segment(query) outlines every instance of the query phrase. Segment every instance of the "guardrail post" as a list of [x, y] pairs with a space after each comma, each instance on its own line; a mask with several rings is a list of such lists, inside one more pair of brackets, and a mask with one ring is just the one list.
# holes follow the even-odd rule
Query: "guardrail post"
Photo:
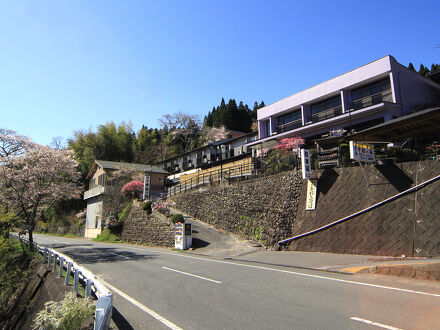
[[64, 285], [68, 285], [70, 280], [70, 277], [72, 269], [73, 263], [71, 262], [69, 262], [67, 266], [66, 272], [66, 276], [65, 280]]
[[64, 257], [61, 257], [60, 260], [60, 265], [58, 275], [59, 278], [63, 277], [62, 276], [64, 261], [65, 260]]
[[52, 252], [50, 251], [48, 251], [48, 266], [50, 267], [51, 266]]
[[36, 248], [36, 259], [38, 259], [39, 253], [39, 249], [40, 249], [38, 245]]
[[76, 293], [78, 294], [79, 292], [79, 277], [80, 271], [77, 269], [75, 269], [74, 278], [74, 288], [73, 288]]
[[44, 264], [47, 260], [47, 252], [48, 252], [47, 248], [44, 248], [43, 257], [43, 262]]
[[58, 255], [54, 253], [53, 256], [54, 257], [53, 260], [54, 262], [53, 267], [53, 271], [56, 272], [57, 266]]
[[87, 279], [86, 282], [85, 297], [87, 298], [91, 296], [91, 287], [93, 283], [94, 282], [90, 279]]

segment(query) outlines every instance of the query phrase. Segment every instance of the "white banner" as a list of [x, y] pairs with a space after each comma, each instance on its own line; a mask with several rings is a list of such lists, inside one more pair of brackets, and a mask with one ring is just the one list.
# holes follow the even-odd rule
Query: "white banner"
[[301, 149], [301, 159], [302, 173], [303, 179], [310, 179], [312, 175], [311, 170], [311, 153], [306, 149]]
[[317, 187], [317, 184], [318, 180], [308, 180], [307, 187], [306, 206], [306, 210], [315, 210], [316, 208]]

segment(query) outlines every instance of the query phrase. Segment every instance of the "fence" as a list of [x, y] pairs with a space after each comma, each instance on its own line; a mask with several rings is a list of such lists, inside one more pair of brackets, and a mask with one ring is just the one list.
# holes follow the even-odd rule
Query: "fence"
[[204, 171], [188, 179], [183, 182], [173, 186], [169, 187], [167, 191], [168, 196], [174, 195], [189, 190], [203, 186], [203, 185], [212, 184], [226, 180], [229, 182], [232, 179], [242, 178], [248, 176], [252, 176], [255, 174], [253, 162], [244, 164], [224, 169], [221, 167], [211, 171]]
[[[68, 285], [70, 281], [70, 277], [73, 276], [73, 290], [79, 295], [79, 284], [83, 285], [85, 288], [85, 297], [94, 297], [98, 299], [95, 305], [95, 314], [94, 329], [97, 330], [108, 329], [109, 327], [112, 311], [113, 304], [112, 293], [99, 281], [95, 275], [85, 268], [79, 265], [71, 258], [55, 250], [38, 244], [34, 242], [33, 244], [36, 250], [36, 258], [38, 258], [40, 253], [43, 255], [43, 262], [46, 263], [49, 267], [53, 267], [54, 272], [58, 271], [58, 277], [63, 277], [63, 271], [65, 268], [66, 274], [64, 284]], [[29, 245], [29, 240], [12, 233], [10, 235], [15, 237]]]

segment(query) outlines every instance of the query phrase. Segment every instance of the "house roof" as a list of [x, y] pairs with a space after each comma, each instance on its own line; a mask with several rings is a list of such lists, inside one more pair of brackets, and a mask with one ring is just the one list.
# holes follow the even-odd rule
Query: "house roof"
[[129, 169], [141, 172], [147, 172], [163, 174], [169, 174], [169, 173], [157, 166], [141, 164], [117, 162], [100, 160], [95, 160], [87, 176], [87, 179], [91, 177], [98, 166], [104, 169], [116, 170], [117, 169]]

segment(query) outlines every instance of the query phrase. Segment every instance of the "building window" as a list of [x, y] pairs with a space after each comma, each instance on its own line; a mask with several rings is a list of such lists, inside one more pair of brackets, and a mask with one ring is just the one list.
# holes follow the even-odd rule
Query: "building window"
[[352, 98], [352, 104], [351, 109], [356, 110], [387, 101], [388, 102], [392, 102], [392, 98], [390, 82], [389, 78], [384, 79], [357, 89], [352, 90], [351, 94]]
[[339, 95], [337, 96], [318, 103], [313, 104], [310, 106], [312, 118], [312, 122], [317, 122], [331, 118], [342, 114], [341, 99]]
[[289, 131], [302, 126], [302, 118], [301, 111], [300, 109], [284, 115], [278, 117], [278, 130], [277, 128], [278, 133]]
[[104, 186], [105, 182], [105, 174], [102, 174], [98, 176], [98, 185], [103, 186]]

